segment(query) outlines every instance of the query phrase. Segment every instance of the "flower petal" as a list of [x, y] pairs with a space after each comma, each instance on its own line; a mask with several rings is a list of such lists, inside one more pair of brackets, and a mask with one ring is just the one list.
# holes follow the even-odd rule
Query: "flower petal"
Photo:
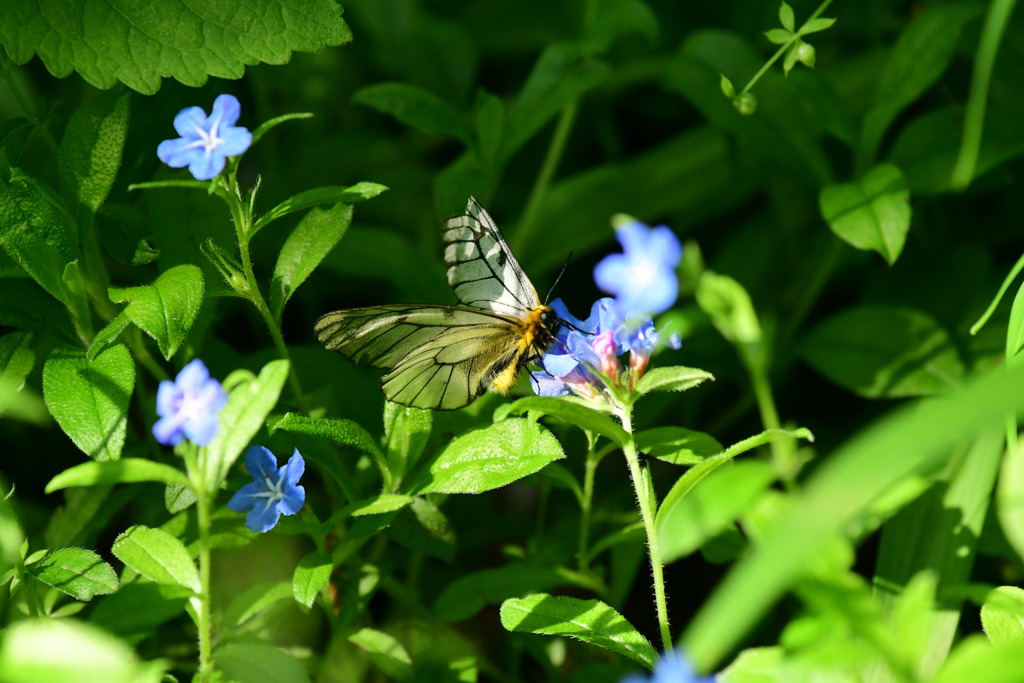
[[152, 430], [154, 436], [159, 443], [166, 446], [172, 446], [176, 445], [182, 441], [184, 437], [181, 422], [177, 414], [172, 414], [160, 418], [154, 425]]
[[204, 446], [210, 443], [216, 435], [219, 425], [219, 421], [214, 413], [206, 412], [192, 415], [185, 423], [183, 427], [184, 433], [187, 438], [198, 446]]
[[546, 372], [540, 371], [536, 371], [529, 373], [530, 381], [535, 393], [540, 396], [552, 397], [557, 396], [567, 395], [571, 393], [569, 388], [561, 381]]
[[295, 486], [303, 474], [305, 467], [305, 461], [297, 449], [295, 449], [293, 454], [289, 459], [284, 468], [284, 478], [288, 485]]
[[184, 138], [195, 140], [198, 136], [196, 129], [208, 130], [207, 118], [203, 109], [197, 106], [193, 106], [181, 110], [175, 117], [174, 122], [174, 129]]
[[292, 515], [298, 513], [302, 507], [305, 500], [305, 491], [303, 486], [287, 486], [284, 491], [281, 499], [277, 506], [281, 513], [287, 515]]
[[595, 266], [594, 275], [595, 282], [600, 290], [610, 293], [616, 294], [623, 289], [630, 276], [630, 264], [627, 258], [621, 254], [612, 254], [604, 258]]
[[228, 508], [233, 511], [239, 513], [245, 512], [254, 506], [264, 504], [265, 499], [257, 496], [266, 490], [255, 482], [251, 482], [246, 484], [236, 492], [228, 502]]
[[181, 399], [181, 391], [174, 382], [168, 380], [164, 380], [160, 382], [156, 399], [156, 412], [158, 416], [164, 416], [169, 415], [177, 411], [179, 403]]
[[205, 365], [198, 357], [186, 365], [179, 373], [174, 383], [189, 396], [194, 397], [200, 394], [203, 385], [210, 377], [209, 372]]
[[567, 353], [558, 354], [548, 353], [542, 359], [542, 364], [545, 371], [554, 377], [563, 377], [577, 367], [578, 361], [572, 356]]
[[264, 533], [270, 530], [276, 525], [280, 517], [280, 512], [276, 505], [266, 506], [263, 500], [258, 505], [248, 512], [245, 523], [246, 527], [255, 532], [260, 533]]
[[217, 147], [216, 152], [226, 156], [236, 156], [246, 151], [252, 143], [252, 135], [245, 127], [230, 127], [224, 129], [220, 132], [221, 142]]
[[215, 100], [212, 108], [211, 119], [215, 125], [219, 124], [222, 127], [233, 126], [238, 120], [240, 113], [240, 104], [236, 97], [230, 94], [221, 94]]
[[682, 247], [676, 235], [667, 226], [661, 225], [652, 229], [648, 239], [647, 252], [652, 255], [656, 255], [659, 262], [668, 268], [673, 269], [677, 266], [682, 256]]
[[245, 454], [245, 465], [247, 470], [257, 483], [262, 483], [266, 477], [275, 477], [277, 466], [277, 460], [273, 453], [263, 446], [255, 445], [249, 448]]
[[226, 159], [224, 155], [213, 152], [208, 152], [199, 157], [195, 158], [189, 165], [189, 172], [198, 180], [209, 180], [214, 178], [222, 172], [226, 164]]
[[158, 146], [157, 153], [159, 159], [164, 163], [173, 168], [182, 168], [190, 164], [194, 159], [197, 152], [202, 150], [196, 144], [194, 139], [182, 138], [163, 140]]

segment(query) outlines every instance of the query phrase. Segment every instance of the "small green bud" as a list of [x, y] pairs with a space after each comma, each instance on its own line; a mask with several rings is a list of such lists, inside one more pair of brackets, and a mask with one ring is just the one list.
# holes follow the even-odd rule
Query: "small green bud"
[[815, 49], [812, 45], [803, 42], [796, 48], [796, 60], [802, 63], [810, 68], [814, 68], [815, 64]]
[[720, 81], [720, 87], [722, 92], [726, 97], [731, 98], [735, 98], [735, 90], [733, 85], [729, 79], [722, 73]]
[[754, 114], [757, 107], [757, 102], [752, 93], [746, 92], [733, 99], [733, 104], [740, 114], [747, 116]]

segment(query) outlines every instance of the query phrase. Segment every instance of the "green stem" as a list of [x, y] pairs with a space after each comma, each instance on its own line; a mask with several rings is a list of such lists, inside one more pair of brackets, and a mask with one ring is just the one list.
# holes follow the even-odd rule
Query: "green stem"
[[38, 617], [43, 613], [35, 590], [34, 579], [28, 572], [24, 564], [24, 560], [18, 551], [15, 566], [16, 571], [21, 582], [22, 588], [25, 594], [28, 611], [30, 616], [34, 617]]
[[623, 427], [631, 437], [623, 448], [638, 502], [648, 542], [648, 551], [652, 572], [655, 593], [657, 614], [661, 635], [663, 651], [668, 652], [672, 649], [672, 641], [668, 619], [662, 562], [660, 556], [660, 549], [655, 526], [654, 494], [651, 480], [646, 469], [641, 468], [632, 430], [631, 417], [631, 406], [623, 406], [620, 416]]
[[[788, 50], [792, 43], [801, 38], [801, 30], [798, 29], [788, 41], [779, 47], [775, 54], [771, 57], [751, 79], [737, 96], [747, 93], [778, 59]], [[804, 23], [801, 28], [811, 21], [819, 17], [830, 4], [833, 0], [825, 0], [817, 9]]]
[[969, 185], [974, 176], [982, 135], [988, 90], [996, 56], [1006, 27], [1017, 0], [993, 0], [990, 5], [981, 37], [974, 66], [968, 101], [965, 114], [963, 139], [951, 178], [951, 186], [955, 189], [964, 189]]
[[992, 315], [1006, 292], [1017, 276], [1024, 267], [1024, 254], [1022, 254], [1003, 282], [996, 295], [980, 318], [971, 326], [970, 331], [970, 335], [976, 335]]
[[299, 408], [306, 414], [310, 412], [305, 402], [305, 398], [287, 347], [280, 329], [273, 317], [256, 281], [249, 251], [249, 236], [251, 225], [251, 218], [236, 194], [229, 192], [217, 192], [227, 203], [231, 212], [239, 245], [239, 250], [248, 291], [248, 297], [262, 317], [276, 349], [280, 357], [289, 363], [289, 383]]
[[581, 513], [577, 555], [578, 571], [585, 572], [588, 568], [588, 548], [595, 473], [600, 457], [595, 455], [593, 443], [591, 443], [586, 457], [583, 490], [583, 499], [581, 505]]
[[771, 451], [776, 470], [786, 483], [791, 483], [796, 473], [796, 464], [793, 451], [793, 443], [791, 438], [781, 433], [781, 426], [777, 410], [766, 373], [762, 367], [757, 367], [748, 362], [748, 369], [752, 382], [755, 398], [761, 418], [763, 427], [767, 431], [776, 430], [771, 440]]
[[[213, 672], [212, 659], [212, 638], [210, 572], [211, 557], [209, 540], [211, 519], [210, 510], [210, 496], [204, 485], [199, 485], [196, 494], [196, 498], [199, 551], [199, 567], [200, 589], [197, 622], [199, 637], [199, 683], [209, 683]], [[196, 485], [202, 482], [202, 476], [193, 480]]]
[[573, 101], [562, 109], [556, 128], [550, 143], [543, 163], [532, 189], [518, 227], [513, 237], [515, 250], [520, 250], [528, 241], [528, 236], [534, 226], [534, 219], [540, 204], [544, 197], [559, 163], [562, 155], [578, 109], [578, 101]]

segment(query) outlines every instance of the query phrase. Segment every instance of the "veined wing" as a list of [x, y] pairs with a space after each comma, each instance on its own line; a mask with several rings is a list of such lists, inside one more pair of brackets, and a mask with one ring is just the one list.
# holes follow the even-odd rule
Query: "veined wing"
[[394, 305], [344, 310], [326, 314], [317, 321], [315, 331], [318, 339], [327, 349], [341, 352], [356, 362], [363, 360], [376, 367], [393, 368], [380, 381], [381, 388], [388, 400], [420, 408], [448, 410], [462, 407], [487, 390], [496, 375], [521, 358], [522, 324], [518, 321], [481, 310], [457, 307], [422, 305]]
[[472, 196], [468, 202], [466, 214], [449, 219], [444, 223], [445, 261], [448, 266], [448, 281], [460, 302], [464, 305], [522, 319], [540, 304], [536, 290], [519, 265], [493, 220]]

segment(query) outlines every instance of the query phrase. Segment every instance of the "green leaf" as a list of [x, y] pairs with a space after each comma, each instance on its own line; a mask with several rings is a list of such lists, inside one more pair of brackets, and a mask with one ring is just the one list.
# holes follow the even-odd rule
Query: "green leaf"
[[206, 446], [207, 459], [206, 480], [210, 490], [217, 490], [235, 461], [264, 424], [266, 417], [275, 406], [289, 372], [289, 363], [283, 360], [276, 360], [268, 363], [263, 367], [256, 379], [242, 383], [231, 390], [226, 406], [218, 415], [219, 426], [213, 441]]
[[635, 433], [636, 445], [638, 449], [651, 457], [678, 465], [691, 465], [699, 463], [706, 458], [722, 452], [723, 448], [717, 440], [705, 433], [679, 427], [659, 427]]
[[707, 380], [714, 380], [713, 375], [703, 370], [679, 366], [653, 368], [645, 373], [636, 387], [636, 391], [642, 395], [652, 391], [684, 391], [697, 386]]
[[474, 110], [474, 130], [476, 137], [476, 143], [475, 148], [481, 164], [485, 169], [494, 170], [500, 163], [500, 155], [505, 131], [506, 117], [506, 108], [502, 99], [480, 88], [478, 90]]
[[216, 665], [232, 680], [248, 683], [279, 683], [284, 680], [293, 683], [310, 683], [308, 675], [300, 662], [292, 656], [272, 646], [255, 643], [230, 643], [217, 649], [214, 654]]
[[717, 675], [715, 679], [723, 683], [771, 683], [775, 681], [782, 680], [780, 672], [784, 659], [784, 651], [780, 646], [751, 648], [741, 651], [731, 664]]
[[433, 93], [419, 86], [403, 83], [380, 83], [362, 88], [352, 95], [352, 101], [371, 107], [383, 113], [389, 114], [403, 124], [424, 132], [453, 137], [461, 141], [469, 148], [474, 142], [473, 132], [461, 114], [450, 105]]
[[571, 43], [552, 43], [547, 46], [540, 55], [519, 95], [508, 111], [505, 140], [502, 157], [506, 161], [567, 105], [577, 100], [587, 91], [604, 81], [611, 69], [606, 64], [584, 53], [579, 45]]
[[82, 601], [89, 601], [94, 595], [107, 595], [117, 591], [119, 583], [116, 575], [110, 565], [94, 552], [83, 548], [61, 548], [50, 553], [41, 561], [30, 566], [30, 571], [38, 580]]
[[61, 192], [74, 214], [79, 227], [85, 230], [92, 222], [93, 217], [109, 193], [121, 164], [122, 152], [127, 132], [130, 110], [129, 93], [112, 91], [97, 95], [84, 103], [72, 114], [64, 133], [57, 159]]
[[901, 111], [927, 91], [945, 71], [954, 56], [961, 31], [968, 22], [981, 14], [982, 8], [973, 4], [955, 3], [954, 4], [930, 6], [909, 22], [893, 48], [883, 69], [874, 98], [874, 105], [865, 116], [858, 153], [858, 166], [864, 169], [874, 158], [878, 147], [890, 125]]
[[112, 551], [115, 556], [138, 573], [156, 583], [183, 586], [198, 594], [200, 590], [199, 575], [192, 558], [182, 542], [164, 530], [136, 524], [118, 536], [112, 547]]
[[[382, 470], [386, 471], [387, 467], [384, 459], [384, 455], [378, 445], [376, 439], [359, 424], [351, 420], [323, 418], [313, 418], [289, 413], [270, 427], [272, 434], [280, 430], [293, 434], [313, 437], [317, 439], [329, 441], [355, 449], [370, 456]], [[335, 458], [323, 462], [341, 482], [348, 481], [349, 475]]]
[[379, 496], [355, 501], [345, 506], [333, 514], [328, 520], [333, 523], [352, 517], [380, 514], [399, 510], [412, 503], [416, 499], [412, 496], [392, 494], [380, 494]]
[[965, 369], [947, 332], [927, 314], [911, 309], [883, 306], [865, 305], [841, 313], [827, 320], [811, 331], [799, 346], [799, 352], [814, 368], [836, 383], [863, 396], [871, 398], [890, 398], [927, 395], [947, 391], [960, 383], [965, 374]]
[[163, 77], [170, 77], [192, 88], [204, 85], [209, 77], [240, 79], [246, 66], [258, 63], [285, 64], [294, 52], [319, 52], [326, 47], [348, 44], [353, 38], [337, 4], [324, 0], [311, 0], [298, 6], [279, 0], [253, 0], [242, 13], [230, 2], [214, 1], [198, 6], [174, 3], [120, 7], [116, 11], [103, 0], [76, 0], [54, 15], [42, 5], [4, 3], [0, 10], [0, 40], [12, 62], [25, 65], [36, 53], [50, 72], [61, 79], [74, 71], [96, 88], [109, 89], [118, 81], [146, 95], [157, 93]]
[[1008, 448], [1003, 460], [996, 493], [996, 510], [1001, 527], [1006, 539], [1019, 558], [1024, 558], [1024, 448], [1019, 442]]
[[165, 664], [158, 662], [140, 663], [130, 645], [94, 626], [72, 619], [44, 619], [24, 619], [10, 625], [0, 646], [0, 679], [8, 683], [33, 683], [41, 681], [48, 683], [79, 683], [85, 681], [109, 683], [160, 683]]
[[513, 598], [503, 602], [500, 611], [501, 624], [507, 631], [568, 636], [610, 650], [653, 669], [659, 658], [656, 650], [623, 616], [606, 604], [598, 600], [583, 600], [571, 597], [546, 595], [542, 593], [519, 599]]
[[254, 145], [265, 135], [272, 129], [279, 125], [288, 121], [312, 118], [314, 114], [306, 112], [293, 112], [268, 119], [259, 125], [256, 129], [252, 131], [252, 145]]
[[963, 639], [951, 653], [935, 676], [931, 679], [931, 683], [969, 683], [973, 681], [985, 681], [985, 683], [1024, 683], [1024, 671], [1021, 670], [1020, 663], [1024, 657], [1024, 645], [1017, 643], [1011, 646], [994, 648], [980, 635], [972, 635]]
[[223, 623], [231, 627], [240, 626], [272, 604], [282, 600], [294, 600], [294, 593], [291, 581], [280, 581], [259, 583], [249, 587], [231, 601], [224, 613]]
[[1007, 332], [1005, 358], [1008, 363], [1014, 363], [1024, 345], [1024, 284], [1023, 282], [1015, 297], [1011, 310], [1009, 324]]
[[89, 617], [90, 621], [106, 630], [122, 636], [134, 636], [151, 633], [157, 626], [170, 620], [183, 613], [192, 592], [186, 588], [140, 581], [121, 586], [116, 593], [98, 602]]
[[460, 493], [479, 493], [506, 485], [540, 470], [548, 463], [565, 457], [561, 447], [552, 434], [540, 425], [524, 419], [511, 418], [495, 424], [469, 432], [453, 439], [430, 466], [430, 480], [421, 492]]
[[606, 415], [583, 402], [559, 397], [529, 396], [516, 401], [509, 406], [509, 413], [520, 414], [530, 411], [536, 411], [562, 419], [569, 423], [603, 436], [620, 446], [628, 442], [629, 436], [622, 427]]
[[190, 487], [189, 479], [180, 471], [168, 465], [140, 458], [126, 458], [117, 460], [86, 462], [63, 471], [52, 478], [45, 488], [46, 493], [70, 487], [103, 484], [130, 483], [148, 481], [153, 481]]
[[791, 6], [783, 0], [780, 4], [778, 15], [781, 25], [786, 29], [791, 32], [795, 30], [795, 19], [794, 12]]
[[94, 360], [89, 361], [84, 350], [65, 346], [54, 349], [44, 365], [42, 382], [45, 402], [50, 412], [64, 431], [81, 450], [91, 458], [98, 460], [115, 460], [119, 458], [125, 440], [127, 411], [135, 380], [134, 366], [128, 350], [122, 345], [115, 345], [99, 353]]
[[[14, 332], [0, 337], [0, 382], [3, 382], [6, 391], [13, 393], [21, 390], [25, 379], [31, 371], [35, 361], [35, 355], [31, 348], [32, 336], [29, 332]], [[4, 405], [7, 401], [4, 394], [0, 394], [0, 417], [4, 411]]]
[[800, 35], [806, 35], [822, 31], [828, 29], [835, 23], [836, 19], [834, 18], [822, 18], [818, 17], [807, 21], [799, 30]]
[[790, 31], [782, 29], [770, 29], [764, 33], [769, 41], [769, 42], [780, 45], [788, 43], [793, 37], [793, 33]]
[[822, 215], [834, 233], [849, 244], [859, 249], [877, 251], [892, 266], [902, 250], [911, 221], [910, 193], [901, 170], [889, 162], [874, 167], [858, 180], [850, 183], [832, 185], [824, 188], [819, 195], [819, 204]]
[[274, 220], [294, 212], [321, 205], [352, 204], [372, 198], [387, 190], [386, 186], [375, 183], [364, 181], [350, 187], [330, 186], [311, 189], [290, 197], [276, 206], [258, 219], [254, 225], [253, 233]]
[[651, 45], [657, 40], [659, 29], [657, 17], [648, 4], [642, 0], [604, 0], [591, 6], [584, 24], [582, 43], [595, 53], [604, 52], [622, 36], [635, 35], [645, 38]]
[[[194, 265], [184, 264], [169, 269], [160, 275], [152, 285], [127, 288], [109, 288], [110, 299], [116, 303], [129, 302], [123, 313], [132, 322], [156, 341], [163, 356], [169, 360], [184, 342], [199, 311], [203, 298], [203, 280], [202, 271]], [[90, 348], [91, 354], [96, 347], [95, 343]]]
[[722, 73], [720, 81], [720, 87], [723, 95], [729, 98], [735, 97], [736, 93], [735, 88], [730, 80]]
[[61, 342], [72, 343], [81, 343], [74, 329], [66, 309], [49, 296], [36, 284], [26, 279], [14, 278], [1, 278], [0, 283], [0, 325], [10, 326], [27, 331], [41, 332], [54, 337]]
[[761, 327], [749, 295], [740, 283], [728, 276], [705, 270], [700, 277], [695, 294], [699, 307], [711, 317], [713, 323], [723, 337], [738, 347], [745, 354], [754, 354], [752, 358], [758, 358], [762, 335]]
[[103, 247], [121, 264], [131, 266], [145, 265], [156, 260], [162, 252], [151, 244], [152, 238], [152, 228], [145, 213], [140, 205], [129, 205], [106, 202], [96, 215], [96, 228], [99, 239]]
[[[59, 263], [59, 269], [54, 268], [58, 279], [65, 264], [79, 257], [78, 242], [78, 231], [73, 218], [68, 213], [60, 199], [51, 188], [13, 167], [9, 172], [0, 172], [0, 225], [3, 229], [0, 233], [0, 242], [10, 255], [17, 262], [39, 282], [40, 276], [29, 269], [41, 269], [41, 265], [19, 261], [19, 253], [43, 264], [50, 260]], [[46, 252], [41, 251], [46, 244]]]
[[[668, 494], [657, 515], [656, 527], [664, 564], [670, 563], [695, 551], [710, 539], [723, 531], [739, 516], [744, 513], [753, 502], [775, 479], [773, 468], [766, 462], [750, 460], [734, 463], [711, 474], [698, 486], [692, 486], [692, 477], [683, 476]], [[688, 490], [677, 493], [677, 487]]]
[[23, 532], [13, 511], [6, 493], [9, 489], [7, 481], [0, 477], [0, 484], [6, 495], [0, 495], [0, 575], [6, 574], [9, 569], [22, 559], [20, 548], [25, 540]]
[[295, 600], [308, 612], [312, 604], [320, 592], [328, 583], [333, 567], [332, 561], [329, 555], [314, 552], [306, 555], [299, 562], [294, 572], [292, 583], [292, 589]]
[[270, 308], [275, 319], [280, 320], [283, 308], [294, 292], [307, 278], [341, 239], [351, 223], [353, 210], [350, 205], [338, 204], [327, 210], [314, 208], [302, 218], [283, 245], [276, 264], [270, 289]]
[[348, 636], [348, 640], [363, 649], [369, 656], [377, 668], [387, 676], [400, 681], [412, 681], [413, 672], [412, 661], [406, 650], [395, 638], [388, 634], [380, 631], [368, 628], [363, 628]]
[[432, 411], [400, 405], [389, 401], [385, 403], [384, 414], [384, 424], [387, 447], [386, 457], [388, 469], [393, 477], [398, 478], [402, 477], [422, 454], [431, 433], [433, 417]]
[[560, 567], [541, 567], [523, 564], [508, 564], [496, 569], [489, 569], [463, 575], [446, 586], [436, 601], [433, 611], [438, 618], [448, 621], [459, 621], [469, 618], [489, 604], [499, 604], [507, 599], [564, 586], [576, 586], [593, 590], [597, 588], [591, 578], [583, 574]]
[[992, 591], [986, 599], [981, 609], [981, 619], [983, 628], [990, 642], [994, 645], [1024, 645], [1024, 589], [1014, 586], [1000, 586]]
[[424, 497], [416, 497], [411, 501], [411, 505], [396, 516], [387, 530], [388, 536], [403, 547], [414, 552], [422, 553], [449, 563], [454, 560], [456, 548], [454, 531], [447, 518], [438, 507]]

